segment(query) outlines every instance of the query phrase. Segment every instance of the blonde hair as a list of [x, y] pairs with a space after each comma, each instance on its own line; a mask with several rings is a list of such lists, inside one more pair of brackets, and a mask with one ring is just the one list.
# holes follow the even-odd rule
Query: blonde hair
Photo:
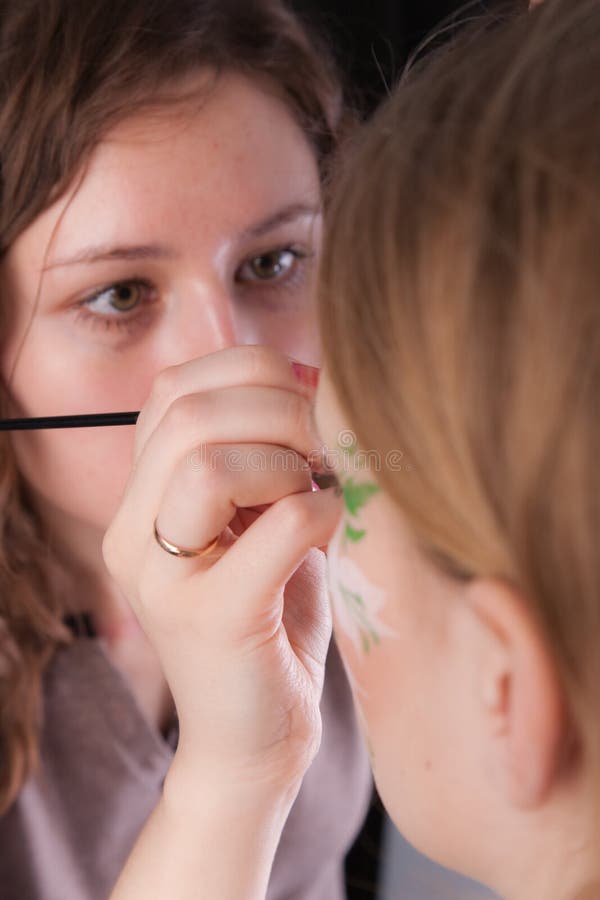
[[548, 0], [532, 13], [487, 19], [411, 70], [359, 140], [340, 179], [330, 213], [321, 274], [320, 318], [325, 357], [339, 401], [362, 446], [381, 455], [401, 450], [407, 467], [398, 473], [384, 468], [378, 478], [409, 520], [426, 553], [459, 578], [495, 576], [517, 586], [544, 631], [573, 704], [587, 723], [598, 729], [600, 612], [600, 143], [600, 0]]

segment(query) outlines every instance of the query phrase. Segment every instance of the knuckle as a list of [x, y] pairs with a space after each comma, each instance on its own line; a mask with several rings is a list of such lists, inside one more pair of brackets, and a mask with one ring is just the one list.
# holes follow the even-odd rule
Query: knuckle
[[164, 422], [165, 426], [176, 431], [185, 430], [195, 423], [198, 419], [202, 420], [208, 412], [209, 402], [205, 396], [201, 395], [185, 395], [176, 397], [169, 406], [164, 418]]
[[135, 434], [134, 449], [134, 458], [138, 457], [153, 427], [160, 419], [164, 411], [178, 394], [180, 390], [180, 366], [172, 366], [161, 371], [155, 378], [151, 389], [138, 417]]
[[118, 572], [120, 556], [119, 553], [119, 542], [117, 536], [115, 523], [113, 522], [106, 531], [103, 537], [101, 547], [102, 556], [105, 564], [109, 572], [114, 576]]
[[226, 470], [226, 466], [219, 448], [203, 445], [194, 448], [180, 464], [178, 468], [178, 477], [181, 481], [181, 488], [183, 492], [190, 496], [200, 495], [205, 498], [210, 495], [216, 481], [220, 480]]
[[178, 396], [180, 380], [180, 372], [181, 366], [175, 365], [166, 368], [159, 372], [154, 380], [150, 396], [151, 403], [158, 401], [169, 401]]
[[244, 349], [243, 376], [244, 381], [251, 383], [260, 380], [266, 369], [264, 350], [256, 346], [249, 346]]
[[209, 487], [215, 478], [220, 478], [229, 472], [230, 467], [228, 464], [228, 456], [221, 447], [213, 446], [208, 446], [206, 449], [206, 465], [201, 468], [201, 479], [207, 482], [207, 487]]
[[101, 546], [102, 555], [107, 571], [126, 596], [131, 599], [135, 594], [135, 587], [132, 581], [132, 572], [135, 567], [131, 552], [131, 541], [125, 541], [121, 538], [119, 529], [111, 526], [104, 535]]
[[244, 347], [243, 366], [242, 376], [245, 382], [250, 383], [269, 381], [275, 378], [284, 360], [284, 356], [278, 351], [268, 347], [253, 345]]

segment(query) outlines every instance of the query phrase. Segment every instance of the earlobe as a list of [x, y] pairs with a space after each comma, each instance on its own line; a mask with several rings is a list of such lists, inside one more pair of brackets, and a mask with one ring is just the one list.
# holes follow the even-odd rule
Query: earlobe
[[488, 648], [481, 661], [481, 707], [486, 720], [487, 756], [491, 763], [490, 768], [496, 789], [500, 788], [513, 806], [523, 809], [530, 809], [541, 805], [563, 771], [573, 732], [570, 724], [565, 694], [552, 650], [540, 624], [524, 599], [509, 585], [495, 579], [479, 579], [471, 583], [467, 591], [471, 613], [477, 618]]

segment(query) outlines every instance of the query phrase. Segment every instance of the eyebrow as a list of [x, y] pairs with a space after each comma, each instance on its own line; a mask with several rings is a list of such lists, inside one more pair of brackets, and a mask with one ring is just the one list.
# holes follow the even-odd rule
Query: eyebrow
[[300, 218], [310, 217], [315, 218], [321, 211], [321, 206], [302, 203], [294, 203], [277, 212], [277, 213], [242, 231], [239, 236], [240, 238], [259, 237], [281, 226]]
[[47, 271], [52, 269], [85, 263], [89, 264], [93, 263], [120, 260], [150, 260], [175, 258], [176, 254], [173, 248], [158, 244], [149, 245], [100, 245], [85, 247], [73, 255], [67, 258], [60, 258], [45, 265], [42, 271]]
[[[135, 245], [113, 245], [105, 244], [85, 247], [71, 256], [52, 261], [45, 265], [42, 271], [48, 271], [56, 268], [82, 264], [91, 264], [101, 262], [124, 260], [128, 261], [174, 259], [178, 257], [173, 247], [161, 244]], [[241, 231], [237, 236], [238, 240], [260, 237], [281, 226], [304, 217], [316, 217], [321, 211], [321, 206], [302, 203], [294, 203], [261, 221]]]

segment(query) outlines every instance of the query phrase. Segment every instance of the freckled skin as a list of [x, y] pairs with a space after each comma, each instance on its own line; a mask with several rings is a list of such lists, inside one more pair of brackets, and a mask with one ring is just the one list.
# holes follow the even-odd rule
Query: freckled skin
[[[314, 255], [319, 247], [319, 218], [304, 216], [257, 239], [240, 238], [243, 231], [292, 204], [320, 205], [320, 184], [313, 150], [281, 100], [239, 76], [225, 75], [198, 108], [141, 115], [124, 122], [97, 147], [78, 191], [59, 199], [19, 237], [2, 263], [3, 292], [13, 300], [13, 326], [2, 361], [2, 375], [11, 381], [16, 413], [32, 416], [135, 410], [143, 405], [160, 370], [234, 344], [264, 343], [306, 362], [318, 363], [316, 329], [312, 306], [313, 258], [295, 259], [290, 276], [268, 291], [261, 282], [239, 281], [248, 274], [248, 259], [289, 246]], [[131, 465], [134, 428], [124, 427], [31, 432], [12, 435], [20, 463], [41, 510], [76, 560], [100, 573], [104, 571], [100, 550], [102, 536], [118, 507]], [[80, 318], [76, 303], [104, 285], [135, 278], [147, 280], [152, 286], [145, 322], [128, 333], [93, 327]], [[51, 269], [44, 274], [39, 305], [31, 319], [43, 262], [69, 257], [86, 245], [167, 245], [173, 255], [161, 260], [87, 264]], [[116, 312], [105, 299], [95, 312]]]

